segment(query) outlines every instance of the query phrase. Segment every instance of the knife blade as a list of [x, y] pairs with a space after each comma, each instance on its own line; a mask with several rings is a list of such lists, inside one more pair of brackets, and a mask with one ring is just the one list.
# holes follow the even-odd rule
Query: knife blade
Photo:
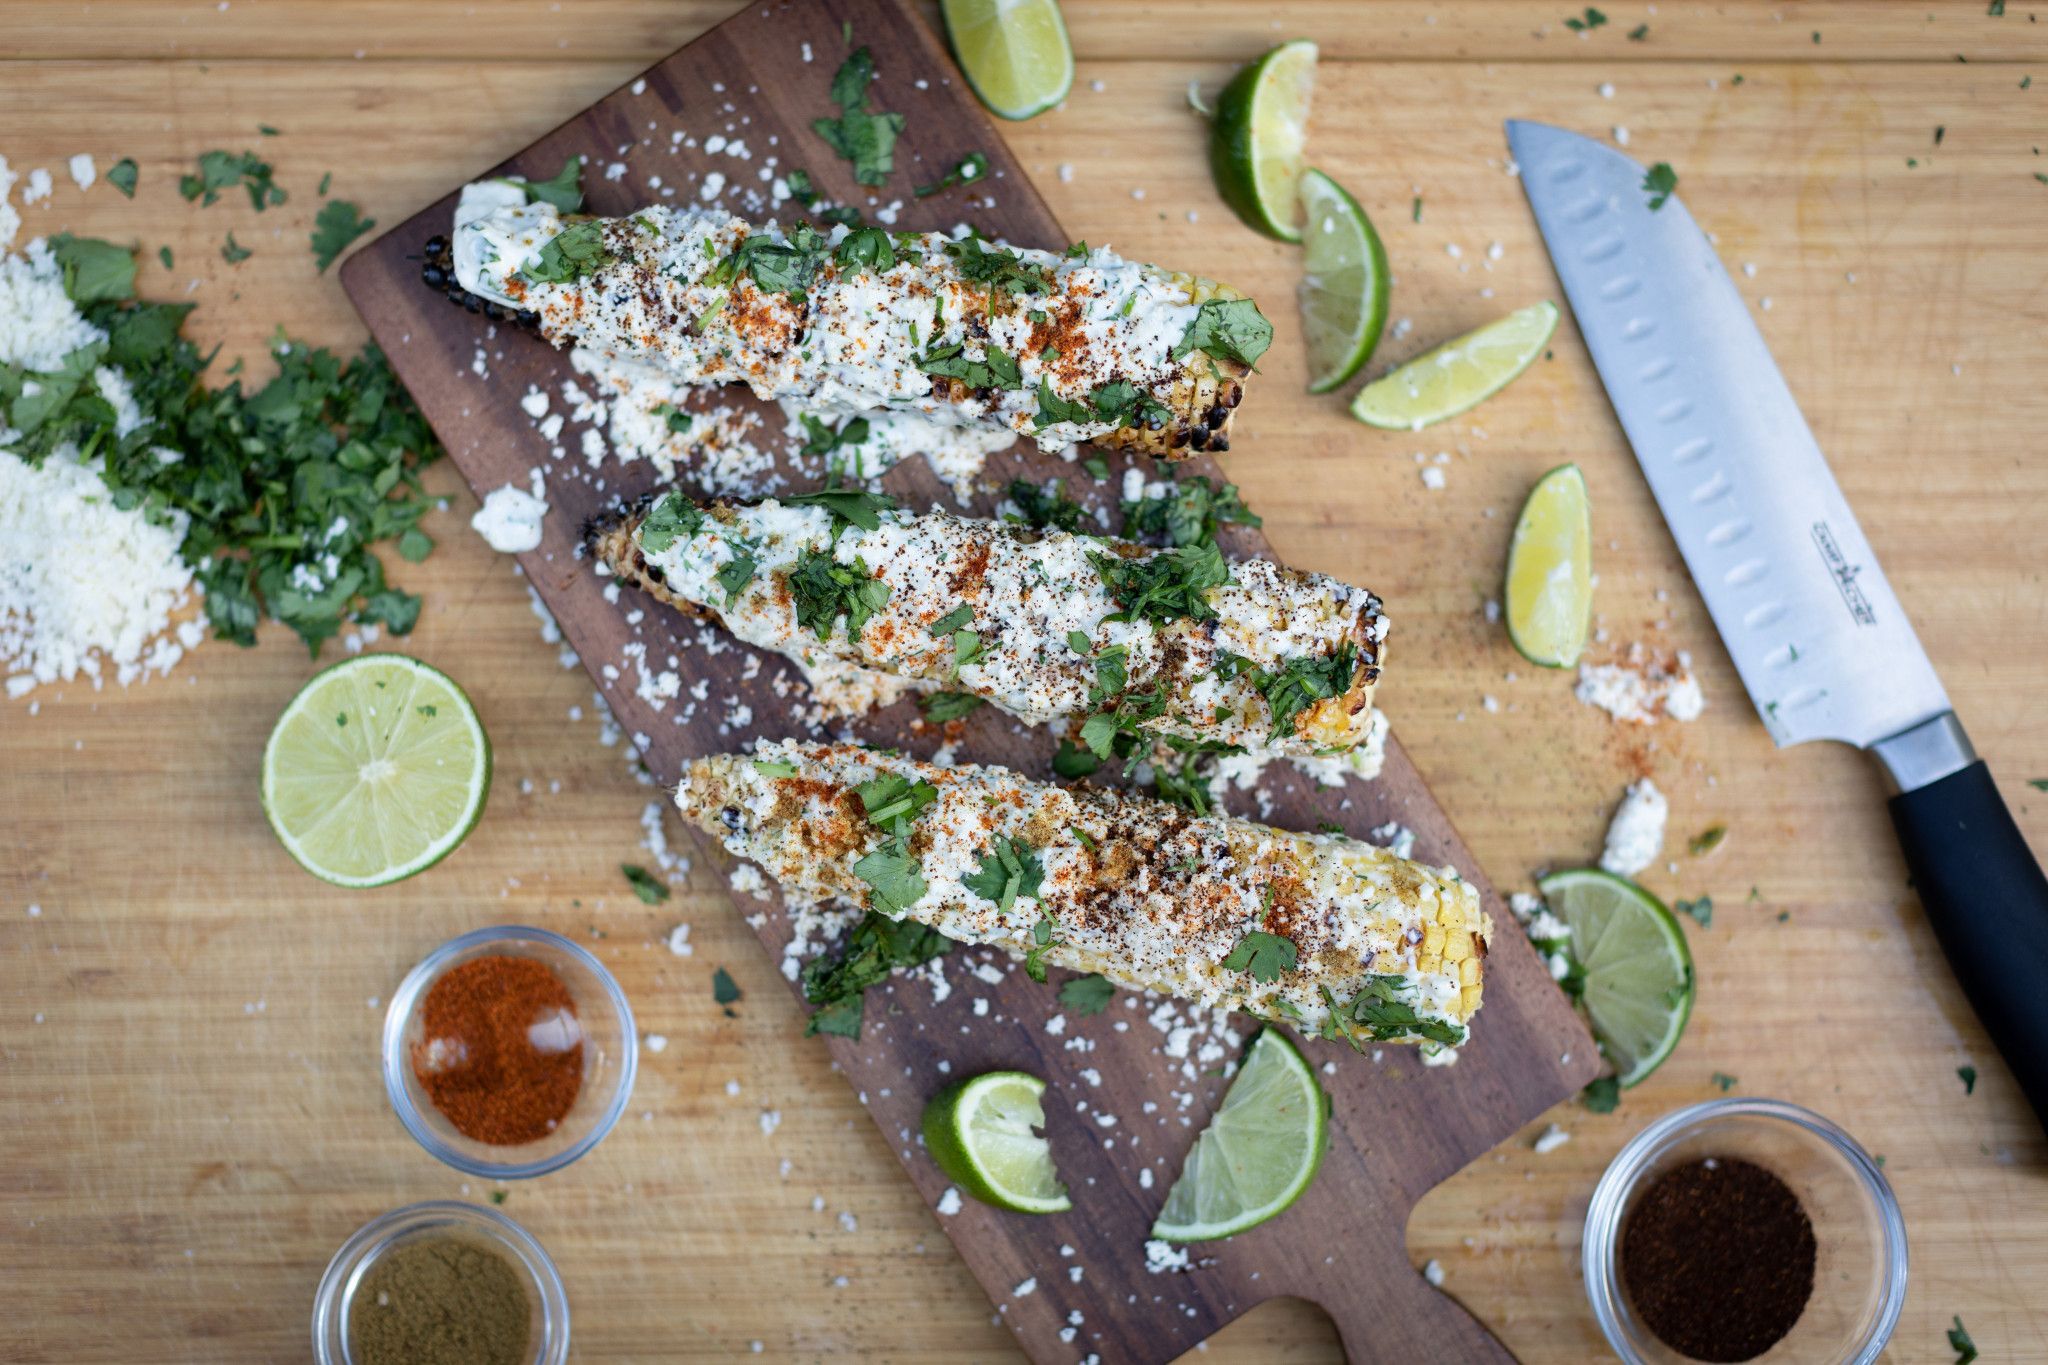
[[1643, 166], [1600, 142], [1550, 125], [1511, 119], [1506, 136], [1542, 237], [1617, 417], [1748, 694], [1778, 746], [1829, 738], [1874, 752], [1893, 780], [1892, 816], [1927, 913], [1965, 989], [2038, 1115], [2048, 1120], [2048, 990], [2048, 883], [1954, 713], [1930, 660], [1893, 592], [1747, 307], [1706, 236], [1674, 193], [1653, 191]]

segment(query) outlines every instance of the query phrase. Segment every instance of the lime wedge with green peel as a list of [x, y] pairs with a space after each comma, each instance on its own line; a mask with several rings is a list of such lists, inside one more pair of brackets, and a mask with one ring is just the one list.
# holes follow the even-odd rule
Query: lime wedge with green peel
[[1299, 191], [1317, 53], [1314, 42], [1297, 39], [1269, 51], [1239, 72], [1219, 95], [1213, 119], [1210, 148], [1212, 172], [1220, 195], [1248, 225], [1265, 234], [1286, 241], [1301, 241]]
[[1072, 49], [1057, 0], [942, 0], [941, 9], [949, 44], [970, 85], [985, 106], [1000, 117], [1016, 121], [1032, 117], [1063, 101], [1070, 91], [1074, 72]]
[[304, 685], [276, 722], [264, 751], [261, 777], [263, 808], [286, 851], [310, 872], [339, 886], [374, 887], [401, 880], [434, 864], [460, 844], [477, 822], [485, 803], [491, 771], [490, 745], [468, 698], [445, 673], [397, 654], [371, 654], [350, 659], [324, 670]]
[[1059, 1181], [1047, 1141], [1042, 1135], [1044, 1081], [1025, 1072], [997, 1071], [954, 1084], [941, 1091], [926, 1105], [921, 1126], [930, 1154], [939, 1168], [965, 1191], [985, 1203], [1013, 1212], [1054, 1213], [1072, 1207], [1065, 1186]]
[[1683, 929], [1663, 903], [1630, 881], [1593, 868], [1557, 872], [1538, 882], [1549, 908], [1571, 931], [1573, 954], [1583, 970], [1582, 1000], [1593, 1031], [1624, 1087], [1636, 1084], [1653, 1072], [1676, 1047], [1694, 1005], [1695, 976]]
[[1298, 291], [1310, 372], [1309, 391], [1326, 393], [1347, 383], [1366, 363], [1383, 333], [1389, 306], [1389, 269], [1384, 247], [1362, 207], [1350, 194], [1324, 173], [1310, 168], [1300, 178], [1299, 192], [1304, 214], [1305, 273]]
[[1223, 1102], [1193, 1146], [1152, 1230], [1153, 1237], [1178, 1244], [1231, 1237], [1265, 1222], [1287, 1209], [1313, 1181], [1326, 1150], [1330, 1102], [1299, 1050], [1279, 1030], [1267, 1028], [1256, 1037]]
[[1560, 317], [1556, 305], [1546, 300], [1506, 316], [1405, 363], [1361, 390], [1351, 405], [1354, 416], [1371, 426], [1396, 430], [1418, 430], [1468, 411], [1510, 383], [1545, 351]]
[[1504, 591], [1506, 623], [1513, 646], [1530, 662], [1547, 667], [1569, 667], [1577, 662], [1587, 641], [1591, 611], [1591, 569], [1590, 504], [1583, 475], [1576, 465], [1566, 464], [1549, 471], [1534, 486], [1523, 505], [1510, 546]]

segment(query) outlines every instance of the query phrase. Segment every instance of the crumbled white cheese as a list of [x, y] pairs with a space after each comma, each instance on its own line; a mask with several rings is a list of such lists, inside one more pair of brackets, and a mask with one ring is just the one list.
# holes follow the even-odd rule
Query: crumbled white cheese
[[1695, 720], [1704, 708], [1703, 692], [1690, 667], [1690, 656], [1681, 651], [1671, 663], [1653, 657], [1640, 643], [1631, 645], [1619, 662], [1599, 665], [1581, 664], [1575, 694], [1578, 700], [1606, 711], [1615, 721], [1648, 725], [1664, 717], [1684, 721]]
[[937, 1201], [936, 1210], [939, 1215], [949, 1217], [958, 1214], [963, 1205], [962, 1196], [957, 1188], [949, 1186]]
[[88, 153], [74, 154], [69, 160], [68, 169], [72, 180], [81, 191], [88, 190], [98, 177], [94, 157]]
[[473, 515], [471, 524], [493, 549], [502, 553], [519, 553], [533, 550], [541, 544], [543, 519], [549, 506], [541, 497], [508, 484], [488, 492], [480, 510]]
[[1633, 876], [1652, 865], [1661, 853], [1669, 804], [1650, 779], [1644, 778], [1630, 784], [1610, 824], [1600, 862], [1601, 869], [1618, 876]]
[[1532, 1147], [1537, 1154], [1547, 1154], [1566, 1144], [1570, 1139], [1570, 1134], [1555, 1123], [1551, 1123], [1533, 1142]]
[[1144, 1245], [1147, 1272], [1155, 1274], [1189, 1269], [1191, 1264], [1188, 1252], [1161, 1239], [1150, 1239]]
[[1444, 1282], [1445, 1277], [1443, 1269], [1439, 1261], [1431, 1258], [1424, 1266], [1422, 1270], [1423, 1276], [1428, 1283], [1434, 1287], [1440, 1287]]

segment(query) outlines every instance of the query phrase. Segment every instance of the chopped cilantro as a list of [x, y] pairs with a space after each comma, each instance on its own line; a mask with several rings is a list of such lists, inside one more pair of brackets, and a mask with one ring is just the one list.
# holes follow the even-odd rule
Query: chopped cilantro
[[174, 267], [174, 257], [171, 247], [164, 245], [159, 248], [158, 256], [162, 264], [167, 270]]
[[1273, 734], [1299, 734], [1299, 715], [1314, 703], [1344, 694], [1350, 688], [1357, 669], [1357, 646], [1347, 639], [1332, 656], [1296, 656], [1276, 670], [1261, 669], [1239, 654], [1219, 653], [1217, 672], [1221, 677], [1247, 676], [1266, 699], [1271, 713]]
[[283, 204], [288, 197], [284, 189], [273, 182], [271, 166], [247, 150], [238, 156], [219, 150], [204, 152], [198, 159], [198, 173], [181, 176], [180, 193], [188, 201], [199, 200], [203, 206], [210, 206], [217, 201], [221, 193], [239, 183], [243, 184], [255, 209], [260, 212], [269, 207]]
[[1648, 206], [1653, 212], [1661, 209], [1675, 191], [1679, 177], [1668, 163], [1658, 162], [1648, 169], [1642, 183], [1642, 189], [1650, 196]]
[[1423, 200], [1420, 194], [1412, 197], [1411, 208], [1411, 221], [1417, 224], [1421, 223], [1423, 219]]
[[854, 449], [866, 442], [872, 432], [867, 418], [857, 417], [849, 418], [836, 429], [808, 412], [801, 412], [799, 418], [807, 434], [807, 439], [801, 451], [803, 455], [832, 457], [844, 449]]
[[896, 969], [914, 967], [948, 952], [951, 942], [935, 930], [911, 920], [895, 920], [871, 911], [848, 935], [837, 952], [816, 958], [805, 965], [801, 979], [806, 1000], [818, 1007], [807, 1024], [805, 1036], [825, 1033], [857, 1039], [861, 1036], [864, 991], [885, 980]]
[[915, 187], [914, 195], [919, 198], [928, 197], [956, 186], [975, 182], [986, 176], [988, 169], [988, 158], [977, 150], [964, 158], [939, 180], [928, 184]]
[[506, 181], [522, 190], [528, 203], [545, 202], [552, 205], [563, 214], [572, 214], [581, 210], [584, 202], [581, 186], [582, 159], [572, 155], [566, 159], [561, 168], [550, 180], [538, 182], [509, 177]]
[[241, 247], [236, 241], [232, 231], [229, 231], [219, 253], [225, 261], [232, 265], [237, 264], [254, 254], [251, 250]]
[[1214, 543], [1217, 527], [1224, 522], [1259, 527], [1263, 522], [1244, 505], [1234, 484], [1217, 485], [1205, 476], [1195, 476], [1174, 482], [1171, 477], [1164, 492], [1122, 502], [1123, 536], [1130, 539], [1155, 540], [1173, 546]]
[[1350, 1001], [1339, 1004], [1326, 986], [1323, 990], [1329, 1016], [1325, 1021], [1322, 1037], [1348, 1039], [1356, 1047], [1356, 1040], [1347, 1029], [1363, 1030], [1375, 1042], [1411, 1037], [1452, 1046], [1464, 1040], [1465, 1029], [1447, 1021], [1423, 1017], [1400, 995], [1410, 987], [1405, 977], [1394, 975], [1371, 975]]
[[882, 228], [863, 227], [849, 233], [836, 249], [833, 257], [837, 263], [850, 269], [867, 268], [879, 273], [886, 272], [895, 266], [897, 259], [890, 234]]
[[686, 495], [677, 492], [666, 495], [654, 505], [641, 524], [638, 535], [642, 550], [651, 553], [660, 553], [670, 548], [677, 539], [693, 537], [702, 529], [704, 514]]
[[952, 692], [940, 692], [926, 695], [919, 700], [919, 705], [926, 718], [933, 723], [942, 724], [965, 717], [985, 704], [984, 699], [974, 695]]
[[1114, 554], [1093, 552], [1088, 555], [1108, 591], [1120, 606], [1119, 620], [1149, 620], [1163, 625], [1180, 619], [1207, 620], [1217, 615], [1205, 596], [1210, 589], [1231, 583], [1229, 567], [1213, 544], [1185, 546], [1135, 558], [1125, 558]]
[[1581, 1104], [1593, 1113], [1611, 1113], [1618, 1106], [1620, 1089], [1618, 1079], [1612, 1076], [1598, 1077], [1586, 1085], [1581, 1094]]
[[1053, 771], [1059, 777], [1071, 780], [1090, 776], [1101, 767], [1101, 759], [1088, 749], [1074, 744], [1069, 739], [1061, 738], [1052, 762]]
[[1716, 1071], [1711, 1075], [1711, 1081], [1724, 1094], [1729, 1092], [1739, 1083], [1736, 1077], [1728, 1074]]
[[758, 569], [758, 562], [749, 554], [742, 551], [735, 553], [734, 557], [718, 570], [715, 576], [716, 580], [727, 592], [727, 605], [730, 606], [752, 581]]
[[1099, 455], [1091, 455], [1081, 461], [1082, 468], [1093, 477], [1098, 480], [1106, 480], [1111, 473], [1106, 459]]
[[1567, 17], [1564, 21], [1567, 28], [1575, 32], [1587, 32], [1604, 25], [1608, 22], [1607, 16], [1596, 8], [1588, 7], [1583, 11], [1583, 17]]
[[69, 233], [60, 233], [49, 240], [49, 247], [60, 268], [64, 293], [76, 304], [116, 302], [127, 299], [133, 295], [136, 266], [132, 250], [102, 240], [77, 237]]
[[1646, 22], [1629, 31], [1627, 36], [1630, 41], [1640, 42], [1646, 40], [1649, 32], [1649, 26]]
[[1066, 496], [1064, 482], [1056, 479], [1041, 486], [1028, 480], [1018, 479], [1011, 481], [1006, 490], [1008, 498], [1018, 507], [1018, 519], [1035, 528], [1078, 532], [1089, 513], [1084, 506]]
[[661, 402], [654, 407], [653, 412], [662, 417], [669, 432], [677, 434], [687, 433], [693, 423], [693, 415], [669, 402]]
[[1126, 381], [1112, 381], [1096, 387], [1090, 396], [1098, 420], [1115, 423], [1119, 427], [1139, 426], [1151, 430], [1158, 430], [1173, 416], [1172, 411], [1151, 394]]
[[670, 898], [670, 888], [643, 867], [631, 864], [621, 864], [620, 869], [637, 897], [644, 903], [651, 905], [661, 904]]
[[502, 1206], [508, 1198], [509, 1191], [504, 1189], [493, 1189], [489, 1196], [491, 1204]]
[[1089, 403], [1062, 398], [1052, 390], [1049, 381], [1042, 378], [1039, 387], [1039, 406], [1034, 418], [1034, 428], [1040, 431], [1060, 423], [1088, 424], [1097, 420], [1096, 413]]
[[1214, 796], [1208, 780], [1199, 770], [1200, 755], [1190, 754], [1182, 757], [1178, 765], [1155, 762], [1152, 770], [1154, 791], [1162, 799], [1188, 810], [1195, 815], [1204, 816], [1214, 813]]
[[572, 224], [545, 244], [538, 260], [523, 268], [520, 273], [529, 280], [541, 283], [569, 283], [610, 263], [613, 259], [605, 243], [603, 221], [593, 219]]
[[105, 172], [105, 179], [126, 197], [133, 199], [139, 176], [138, 164], [131, 158], [123, 158]]
[[997, 346], [987, 345], [982, 360], [965, 355], [963, 341], [942, 346], [935, 346], [916, 360], [917, 368], [925, 374], [958, 380], [972, 389], [996, 389], [1017, 390], [1023, 387], [1018, 362]]
[[1978, 1073], [1975, 1067], [1970, 1064], [1957, 1068], [1956, 1073], [1965, 1086], [1966, 1096], [1974, 1094], [1974, 1087], [1978, 1077]]
[[962, 878], [962, 886], [983, 899], [996, 903], [1001, 913], [1008, 913], [1018, 898], [1036, 898], [1041, 888], [1044, 871], [1042, 860], [1028, 847], [1006, 836], [998, 836], [976, 871]]
[[350, 244], [375, 227], [375, 220], [363, 218], [357, 205], [350, 201], [335, 199], [323, 204], [317, 215], [311, 238], [311, 244], [319, 273], [324, 273]]
[[1710, 897], [1703, 896], [1695, 900], [1678, 900], [1673, 907], [1679, 914], [1686, 915], [1694, 919], [1704, 928], [1711, 926], [1713, 914], [1713, 904]]
[[1053, 273], [1049, 267], [1028, 264], [1016, 253], [1000, 245], [988, 246], [977, 235], [971, 234], [963, 239], [946, 242], [944, 251], [955, 263], [962, 277], [968, 281], [989, 286], [994, 295], [1006, 297], [1017, 293], [1046, 294], [1053, 288]]
[[1273, 983], [1296, 968], [1298, 951], [1296, 944], [1288, 938], [1260, 930], [1250, 930], [1224, 959], [1221, 965], [1228, 970], [1246, 972], [1260, 983]]
[[1728, 828], [1723, 824], [1714, 824], [1687, 842], [1690, 855], [1697, 857], [1704, 856], [1716, 850], [1726, 838]]
[[857, 182], [865, 186], [881, 186], [893, 170], [893, 150], [907, 120], [899, 113], [870, 111], [867, 106], [868, 87], [875, 78], [874, 60], [865, 45], [851, 53], [834, 74], [829, 96], [840, 108], [840, 116], [815, 118], [811, 126], [835, 152], [851, 163]]
[[1248, 366], [1253, 365], [1268, 350], [1273, 334], [1273, 328], [1250, 299], [1213, 299], [1202, 304], [1182, 339], [1173, 349], [1173, 357], [1177, 359], [1198, 348], [1208, 354], [1226, 356]]
[[728, 1006], [739, 1001], [742, 997], [742, 991], [728, 971], [723, 966], [714, 970], [712, 981], [713, 997], [715, 1003], [721, 1006]]
[[1114, 986], [1099, 973], [1071, 978], [1061, 986], [1058, 999], [1063, 1007], [1082, 1017], [1098, 1014], [1107, 1008], [1114, 995]]
[[891, 586], [870, 574], [863, 560], [856, 558], [851, 565], [840, 565], [830, 554], [808, 549], [803, 552], [787, 578], [799, 624], [811, 630], [821, 640], [828, 639], [837, 622], [843, 617], [848, 641], [857, 641], [868, 620], [888, 602]]
[[725, 287], [745, 275], [762, 291], [801, 298], [830, 252], [824, 237], [807, 223], [794, 224], [785, 241], [759, 233], [746, 238], [705, 277], [711, 287]]
[[1047, 979], [1047, 974], [1044, 959], [1051, 949], [1059, 945], [1059, 941], [1054, 935], [1054, 923], [1049, 914], [1043, 914], [1034, 925], [1031, 932], [1033, 946], [1027, 951], [1024, 964], [1026, 973], [1032, 980], [1042, 983]]
[[[1952, 1317], [1953, 1327], [1946, 1333], [1948, 1346], [1957, 1353], [1953, 1365], [1971, 1365], [1978, 1357], [1978, 1350], [1958, 1315]], [[1993, 14], [2001, 14], [2003, 0], [1994, 0]]]
[[[861, 489], [829, 485], [825, 488], [814, 492], [789, 496], [781, 500], [785, 506], [821, 506], [833, 516], [835, 536], [847, 524], [869, 531], [880, 529], [879, 513], [895, 509], [898, 505], [893, 498]], [[843, 438], [848, 434], [843, 427], [839, 436]]]
[[935, 639], [943, 637], [971, 624], [974, 619], [974, 610], [972, 606], [964, 604], [931, 623], [928, 629], [929, 635]]

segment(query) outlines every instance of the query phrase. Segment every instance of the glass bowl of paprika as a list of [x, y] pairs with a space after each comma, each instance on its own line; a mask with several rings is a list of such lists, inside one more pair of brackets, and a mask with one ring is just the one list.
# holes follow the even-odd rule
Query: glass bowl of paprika
[[638, 1038], [630, 1005], [613, 975], [588, 950], [556, 934], [532, 927], [502, 926], [473, 931], [441, 945], [411, 970], [391, 999], [383, 1029], [382, 1068], [387, 1093], [404, 1127], [431, 1155], [468, 1174], [499, 1181], [532, 1178], [557, 1170], [589, 1151], [613, 1128], [628, 1103], [636, 1074]]
[[1799, 1106], [1769, 1099], [1729, 1098], [1685, 1107], [1652, 1122], [1616, 1155], [1596, 1187], [1586, 1214], [1581, 1263], [1590, 1304], [1609, 1345], [1628, 1365], [1677, 1365], [1690, 1361], [1736, 1362], [1757, 1359], [1863, 1365], [1877, 1360], [1899, 1319], [1906, 1293], [1908, 1260], [1903, 1216], [1879, 1164], [1840, 1126]]

